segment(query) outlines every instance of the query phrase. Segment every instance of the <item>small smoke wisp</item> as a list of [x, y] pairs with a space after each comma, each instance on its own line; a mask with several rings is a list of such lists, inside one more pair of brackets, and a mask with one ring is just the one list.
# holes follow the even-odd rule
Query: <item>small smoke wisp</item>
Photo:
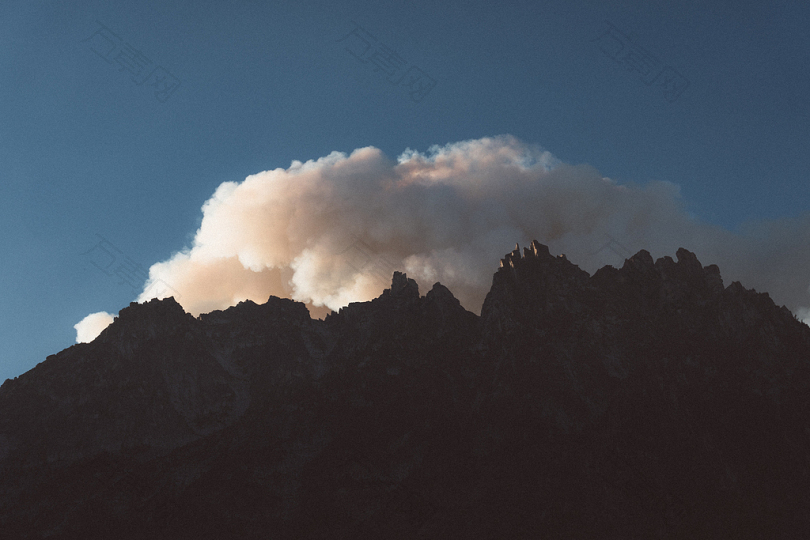
[[726, 284], [738, 279], [744, 286], [768, 291], [775, 300], [795, 311], [810, 303], [808, 294], [810, 253], [810, 217], [749, 225], [745, 233], [737, 234], [698, 220], [688, 215], [676, 184], [654, 180], [643, 185], [619, 184], [586, 165], [567, 165], [537, 146], [525, 144], [511, 136], [500, 136], [431, 147], [425, 154], [408, 149], [394, 161], [374, 147], [359, 148], [348, 155], [336, 151], [319, 159], [255, 174], [240, 182], [224, 182], [202, 207], [203, 219], [191, 246], [152, 266], [139, 303], [154, 298], [155, 282], [168, 283], [183, 296], [176, 298], [191, 315], [226, 308], [247, 299], [263, 304], [271, 295], [303, 301], [315, 316], [378, 296], [389, 284], [394, 270], [406, 271], [425, 291], [437, 281], [448, 287], [468, 310], [479, 312], [500, 257], [535, 238], [590, 272], [608, 264], [620, 267], [625, 258], [644, 248], [657, 257], [674, 254], [680, 246], [695, 252], [704, 265], [719, 264]]
[[114, 318], [112, 314], [105, 312], [97, 312], [86, 316], [78, 323], [74, 325], [77, 334], [76, 343], [87, 343], [94, 340], [107, 326], [113, 322]]

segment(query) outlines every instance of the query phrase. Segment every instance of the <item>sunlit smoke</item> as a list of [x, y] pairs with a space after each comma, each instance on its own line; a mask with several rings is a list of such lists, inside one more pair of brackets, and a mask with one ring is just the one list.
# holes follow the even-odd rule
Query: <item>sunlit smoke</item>
[[77, 333], [76, 343], [86, 343], [91, 341], [97, 337], [109, 324], [113, 322], [114, 316], [106, 312], [97, 312], [86, 316], [78, 323], [74, 325]]
[[564, 164], [537, 146], [527, 145], [508, 135], [431, 147], [425, 154], [408, 149], [395, 162], [373, 147], [360, 148], [348, 155], [336, 151], [325, 157], [249, 176], [243, 182], [224, 182], [202, 208], [202, 222], [191, 246], [152, 266], [139, 302], [172, 295], [193, 315], [227, 307], [248, 299], [262, 304], [271, 295], [304, 301], [315, 316], [378, 296], [389, 284], [394, 270], [402, 270], [418, 282], [423, 293], [437, 281], [448, 287], [468, 310], [479, 311], [501, 256], [535, 238], [591, 273], [605, 264], [617, 265], [642, 248], [656, 256], [673, 255], [680, 246], [693, 251], [704, 265], [719, 264], [726, 285], [737, 279], [747, 287], [769, 292], [776, 302], [795, 310], [809, 304], [810, 217], [749, 225], [739, 234], [691, 218], [674, 183], [652, 180], [643, 185], [621, 184], [605, 177], [591, 166]]

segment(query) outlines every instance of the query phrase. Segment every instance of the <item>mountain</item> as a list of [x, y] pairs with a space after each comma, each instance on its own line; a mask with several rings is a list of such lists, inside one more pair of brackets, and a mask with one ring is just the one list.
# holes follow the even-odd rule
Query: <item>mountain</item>
[[608, 266], [591, 275], [536, 241], [528, 248], [515, 250], [502, 260], [479, 316], [465, 310], [449, 290], [437, 282], [424, 297], [408, 276], [394, 272], [391, 287], [371, 302], [353, 303], [322, 320], [312, 319], [303, 303], [272, 297], [262, 306], [249, 301], [194, 318], [171, 298], [129, 305], [93, 343], [73, 345], [0, 387], [0, 529], [2, 538], [98, 539], [357, 538], [810, 538], [810, 328], [768, 297], [734, 282], [725, 288], [717, 266], [704, 266], [686, 249], [656, 261], [643, 249], [618, 269]]

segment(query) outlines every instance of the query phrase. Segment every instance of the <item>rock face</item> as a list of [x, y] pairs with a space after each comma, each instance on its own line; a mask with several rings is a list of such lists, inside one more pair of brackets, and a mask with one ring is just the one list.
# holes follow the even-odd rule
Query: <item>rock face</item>
[[323, 320], [312, 320], [303, 304], [272, 297], [263, 306], [250, 302], [193, 318], [172, 299], [130, 305], [93, 343], [71, 346], [0, 388], [0, 529], [2, 538], [218, 538], [810, 538], [810, 329], [768, 298], [735, 282], [725, 288], [716, 265], [704, 267], [689, 250], [655, 261], [642, 250], [617, 269], [606, 266], [591, 276], [536, 241], [528, 249], [516, 249], [502, 260], [479, 317], [465, 310], [448, 289], [438, 283], [422, 298], [414, 281], [396, 271], [390, 288], [374, 301], [351, 304]]

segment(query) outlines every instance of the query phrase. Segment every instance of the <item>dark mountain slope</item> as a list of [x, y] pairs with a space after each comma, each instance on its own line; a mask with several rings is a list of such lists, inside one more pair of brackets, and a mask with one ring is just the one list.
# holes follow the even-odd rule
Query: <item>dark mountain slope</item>
[[304, 304], [272, 297], [264, 306], [248, 302], [193, 319], [172, 299], [130, 305], [94, 343], [71, 346], [0, 389], [0, 529], [7, 538], [793, 538], [810, 537], [810, 329], [767, 297], [734, 283], [724, 288], [717, 266], [704, 267], [687, 250], [655, 261], [643, 250], [618, 269], [607, 267], [590, 276], [535, 241], [529, 249], [508, 254], [497, 273], [479, 317], [464, 310], [450, 292], [438, 283], [422, 298], [413, 280], [395, 272], [391, 288], [371, 302], [352, 304], [322, 321], [310, 319]]

